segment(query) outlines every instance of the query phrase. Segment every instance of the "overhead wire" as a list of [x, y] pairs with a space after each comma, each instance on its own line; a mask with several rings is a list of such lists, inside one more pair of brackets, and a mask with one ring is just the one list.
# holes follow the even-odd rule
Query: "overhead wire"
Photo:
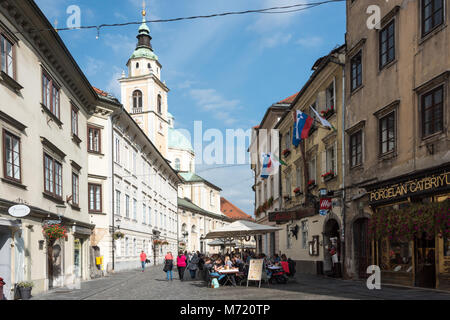
[[[112, 27], [120, 27], [132, 25], [139, 25], [143, 23], [161, 23], [183, 21], [190, 20], [205, 19], [235, 15], [240, 15], [256, 13], [277, 14], [289, 13], [301, 11], [309, 9], [326, 4], [344, 2], [348, 0], [326, 0], [310, 3], [302, 3], [284, 6], [279, 6], [268, 8], [251, 10], [226, 12], [207, 15], [200, 15], [184, 17], [164, 19], [137, 21], [133, 21], [121, 23], [106, 24], [61, 28], [43, 29], [35, 30], [31, 29], [30, 31], [34, 31], [39, 32], [55, 30], [60, 31], [67, 31], [89, 29], [96, 29], [98, 35], [101, 28]], [[22, 33], [20, 30], [14, 33]], [[273, 11], [275, 10], [283, 10], [281, 11]]]

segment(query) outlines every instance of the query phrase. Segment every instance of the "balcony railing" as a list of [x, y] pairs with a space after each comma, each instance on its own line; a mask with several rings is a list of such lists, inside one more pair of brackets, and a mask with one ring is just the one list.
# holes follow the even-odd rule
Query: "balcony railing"
[[142, 108], [133, 108], [131, 113], [133, 114], [142, 113]]

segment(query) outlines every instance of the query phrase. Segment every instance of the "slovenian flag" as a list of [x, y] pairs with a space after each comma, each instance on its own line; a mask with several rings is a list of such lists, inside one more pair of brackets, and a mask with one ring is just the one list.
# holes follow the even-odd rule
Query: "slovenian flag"
[[292, 144], [297, 148], [300, 143], [301, 139], [298, 139], [297, 136], [297, 121], [294, 121], [293, 129], [292, 140]]
[[314, 120], [313, 118], [302, 112], [298, 110], [297, 111], [297, 119], [296, 124], [297, 128], [296, 129], [296, 138], [299, 140], [308, 138], [309, 134], [309, 132], [313, 124]]

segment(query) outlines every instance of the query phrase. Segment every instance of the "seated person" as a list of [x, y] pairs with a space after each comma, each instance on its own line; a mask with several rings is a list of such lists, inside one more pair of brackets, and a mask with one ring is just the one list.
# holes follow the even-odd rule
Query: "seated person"
[[273, 259], [272, 259], [274, 264], [277, 265], [281, 262], [281, 258], [277, 255], [279, 254], [275, 254], [273, 257]]
[[290, 275], [289, 263], [288, 263], [286, 255], [283, 254], [281, 258], [281, 265], [283, 269], [283, 271], [287, 274], [285, 275]]
[[218, 279], [219, 281], [225, 277], [225, 275], [219, 273], [219, 271], [223, 269], [224, 265], [222, 259], [218, 258], [215, 262], [215, 263], [212, 268], [212, 273], [211, 271], [210, 276], [214, 277], [218, 277]]

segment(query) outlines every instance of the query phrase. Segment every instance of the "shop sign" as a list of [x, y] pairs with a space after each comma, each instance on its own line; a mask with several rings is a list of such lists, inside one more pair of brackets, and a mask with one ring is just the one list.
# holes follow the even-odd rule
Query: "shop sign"
[[288, 211], [270, 212], [269, 215], [269, 221], [272, 222], [279, 222], [277, 223], [287, 222], [293, 220], [299, 220], [306, 217], [312, 216], [316, 213], [314, 213], [314, 208], [303, 208], [305, 209], [300, 209], [293, 211]]
[[16, 205], [14, 206], [13, 206], [8, 209], [8, 213], [12, 216], [17, 218], [21, 218], [26, 216], [29, 215], [30, 211], [31, 211], [29, 207], [25, 205]]
[[450, 172], [448, 170], [444, 172], [409, 180], [388, 186], [369, 190], [369, 200], [370, 204], [381, 202], [385, 202], [422, 194], [423, 193], [429, 193], [448, 190], [450, 186]]
[[332, 205], [332, 199], [330, 198], [324, 198], [320, 199], [320, 207], [319, 214], [323, 216], [326, 216], [328, 213], [330, 209], [331, 211]]

